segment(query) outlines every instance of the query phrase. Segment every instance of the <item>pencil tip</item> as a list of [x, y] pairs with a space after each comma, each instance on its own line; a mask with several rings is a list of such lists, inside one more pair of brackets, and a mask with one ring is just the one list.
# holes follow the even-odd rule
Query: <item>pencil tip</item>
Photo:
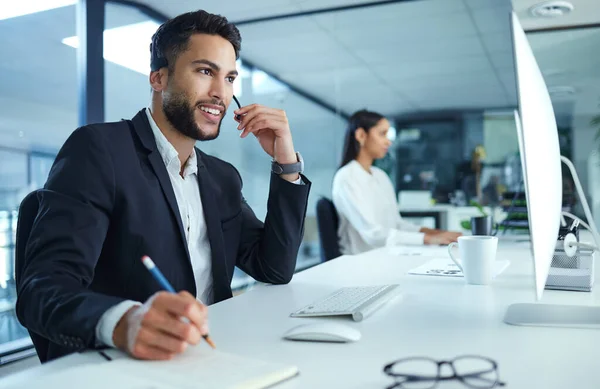
[[208, 336], [210, 335], [203, 335], [203, 336], [206, 341], [210, 346], [212, 349], [216, 349], [216, 347], [214, 343], [210, 337]]

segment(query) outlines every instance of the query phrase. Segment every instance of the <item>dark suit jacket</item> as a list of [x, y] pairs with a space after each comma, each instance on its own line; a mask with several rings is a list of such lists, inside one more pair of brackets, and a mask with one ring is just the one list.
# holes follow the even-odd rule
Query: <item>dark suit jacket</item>
[[[68, 139], [57, 156], [44, 189], [39, 192], [40, 207], [27, 245], [23, 270], [18, 287], [17, 314], [22, 324], [30, 331], [50, 341], [47, 354], [38, 356], [43, 361], [96, 345], [95, 327], [105, 310], [126, 299], [142, 301], [161, 289], [140, 261], [143, 254], [149, 255], [176, 290], [186, 290], [196, 296], [195, 283], [184, 233], [176, 200], [166, 168], [157, 148], [146, 114], [142, 109], [131, 121], [90, 125], [77, 129]], [[198, 160], [198, 181], [212, 255], [213, 296], [216, 303], [232, 296], [230, 285], [235, 265], [259, 281], [277, 284], [288, 283], [292, 277], [302, 236], [310, 183], [303, 177], [305, 185], [294, 184], [272, 175], [265, 223], [258, 220], [241, 195], [242, 182], [237, 170], [228, 163], [207, 155], [196, 149]]]

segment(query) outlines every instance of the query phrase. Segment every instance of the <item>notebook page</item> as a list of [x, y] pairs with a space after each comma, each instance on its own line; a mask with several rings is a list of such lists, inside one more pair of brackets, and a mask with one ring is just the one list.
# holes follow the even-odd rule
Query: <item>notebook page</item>
[[168, 384], [158, 383], [149, 379], [129, 374], [121, 368], [111, 362], [102, 362], [98, 364], [72, 367], [65, 369], [40, 377], [31, 378], [30, 380], [13, 385], [7, 386], [0, 384], [0, 389], [58, 389], [71, 388], [104, 389], [108, 388], [115, 389], [175, 389], [177, 388]]
[[191, 347], [183, 354], [176, 357], [170, 361], [141, 361], [130, 359], [114, 360], [112, 364], [118, 364], [121, 369], [133, 375], [145, 377], [156, 382], [163, 382], [178, 388], [219, 388], [254, 389], [264, 388], [296, 375], [298, 371], [296, 367], [270, 363], [208, 349], [200, 345], [196, 347]]

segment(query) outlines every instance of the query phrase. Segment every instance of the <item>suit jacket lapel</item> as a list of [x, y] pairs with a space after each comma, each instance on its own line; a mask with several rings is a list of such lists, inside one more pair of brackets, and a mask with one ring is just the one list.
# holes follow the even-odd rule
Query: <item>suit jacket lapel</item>
[[132, 120], [134, 128], [143, 145], [149, 152], [148, 159], [153, 170], [157, 177], [164, 195], [170, 208], [172, 215], [177, 222], [181, 240], [186, 252], [188, 263], [191, 263], [186, 237], [176, 199], [170, 179], [163, 160], [157, 148], [155, 140], [146, 115], [145, 110], [141, 110]]
[[218, 188], [213, 181], [202, 160], [202, 153], [196, 150], [198, 165], [198, 177], [199, 187], [205, 219], [208, 237], [211, 248], [214, 297], [215, 302], [231, 297], [231, 291], [229, 287], [229, 277], [227, 273], [225, 260], [224, 241], [221, 226], [221, 218], [216, 198], [219, 195]]
[[158, 179], [163, 192], [173, 215], [176, 218], [182, 244], [184, 245], [188, 260], [191, 262], [186, 238], [184, 228], [182, 223], [181, 216], [171, 182], [163, 160], [158, 151], [155, 151], [148, 156], [151, 165]]

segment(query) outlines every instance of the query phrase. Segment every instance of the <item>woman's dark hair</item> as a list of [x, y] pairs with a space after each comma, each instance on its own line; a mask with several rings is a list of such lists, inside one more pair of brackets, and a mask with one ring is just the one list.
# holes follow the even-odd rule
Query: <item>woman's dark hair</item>
[[189, 42], [189, 38], [194, 34], [200, 34], [217, 35], [227, 40], [232, 44], [237, 60], [241, 47], [241, 36], [236, 26], [228, 21], [225, 17], [209, 13], [203, 10], [185, 13], [167, 21], [160, 26], [152, 37], [152, 42], [150, 46], [151, 56], [151, 70], [155, 71], [168, 66], [170, 71], [172, 71], [177, 57], [186, 50]]
[[346, 134], [340, 168], [357, 158], [360, 148], [359, 144], [355, 137], [356, 130], [359, 128], [363, 128], [367, 132], [379, 122], [380, 120], [385, 118], [383, 115], [373, 112], [365, 110], [361, 110], [354, 113], [349, 119]]

